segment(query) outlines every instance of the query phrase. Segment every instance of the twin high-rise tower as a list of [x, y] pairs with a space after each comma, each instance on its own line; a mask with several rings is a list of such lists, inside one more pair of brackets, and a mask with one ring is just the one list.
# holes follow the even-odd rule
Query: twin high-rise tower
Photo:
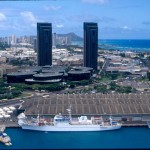
[[[38, 66], [52, 65], [52, 24], [50, 23], [37, 23], [37, 41], [38, 47], [37, 45], [38, 51]], [[97, 65], [98, 47], [98, 27], [97, 23], [84, 23], [84, 66], [87, 67], [91, 67], [96, 70], [97, 70]]]
[[38, 51], [37, 54], [38, 62], [38, 66], [52, 65], [52, 24], [50, 23], [37, 23], [37, 47]]
[[98, 48], [98, 28], [97, 23], [84, 23], [84, 66], [87, 67], [91, 67], [96, 70], [97, 70], [97, 64]]

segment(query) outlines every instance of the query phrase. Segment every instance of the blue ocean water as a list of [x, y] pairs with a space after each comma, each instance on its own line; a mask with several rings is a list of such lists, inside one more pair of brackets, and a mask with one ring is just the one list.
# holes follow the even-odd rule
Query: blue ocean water
[[92, 132], [45, 132], [31, 131], [23, 130], [19, 128], [8, 128], [6, 129], [6, 133], [11, 137], [13, 145], [9, 147], [4, 145], [0, 143], [0, 149], [74, 149], [72, 148], [79, 149], [86, 149], [115, 148], [150, 148], [150, 141], [149, 143], [150, 135], [150, 129], [147, 127], [123, 127], [119, 130], [110, 131]]
[[[150, 51], [150, 40], [142, 40], [126, 39], [127, 40], [119, 39], [120, 40], [116, 39], [111, 39], [103, 40], [105, 39], [100, 39], [99, 41], [98, 39], [98, 44], [100, 48], [107, 49], [111, 49], [125, 51], [129, 50], [132, 51]], [[75, 44], [83, 46], [83, 41], [75, 41], [71, 44]]]

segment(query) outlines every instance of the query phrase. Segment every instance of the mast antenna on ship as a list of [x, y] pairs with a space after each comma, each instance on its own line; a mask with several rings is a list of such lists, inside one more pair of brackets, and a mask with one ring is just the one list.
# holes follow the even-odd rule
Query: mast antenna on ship
[[72, 120], [71, 113], [71, 106], [72, 108], [71, 104], [68, 109], [65, 110], [67, 110], [69, 115], [70, 121]]
[[40, 119], [39, 110], [39, 100], [38, 98], [37, 110], [38, 111], [37, 114], [38, 112], [37, 117], [37, 122], [39, 125], [40, 120], [38, 119]]

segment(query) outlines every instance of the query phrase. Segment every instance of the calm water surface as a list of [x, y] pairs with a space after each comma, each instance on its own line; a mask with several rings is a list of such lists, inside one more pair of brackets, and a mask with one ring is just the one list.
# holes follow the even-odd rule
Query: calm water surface
[[[124, 39], [109, 39], [103, 40], [105, 39], [100, 39], [99, 41], [98, 39], [98, 44], [100, 48], [105, 49], [112, 49], [117, 50], [115, 49], [122, 51], [136, 51], [143, 52], [150, 51], [150, 40], [140, 40], [128, 39], [122, 40]], [[73, 41], [72, 44], [79, 45], [83, 46], [83, 41]]]
[[58, 132], [46, 132], [30, 131], [24, 130], [17, 128], [7, 128], [5, 132], [11, 137], [13, 145], [9, 147], [4, 145], [0, 143], [0, 149], [52, 149], [67, 149], [76, 148], [76, 149], [80, 148], [84, 149], [89, 148], [93, 149], [100, 148], [150, 148], [150, 129], [147, 127], [123, 127], [119, 130], [110, 131], [94, 132]]

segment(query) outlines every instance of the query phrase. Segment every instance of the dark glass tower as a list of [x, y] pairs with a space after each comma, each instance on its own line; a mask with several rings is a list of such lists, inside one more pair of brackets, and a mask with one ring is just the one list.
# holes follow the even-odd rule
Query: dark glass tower
[[98, 27], [97, 23], [89, 23], [85, 22], [84, 25], [84, 67], [91, 67], [96, 70], [97, 70], [97, 64], [98, 48]]
[[37, 23], [37, 50], [38, 50], [37, 54], [38, 66], [52, 65], [52, 24], [50, 23]]

